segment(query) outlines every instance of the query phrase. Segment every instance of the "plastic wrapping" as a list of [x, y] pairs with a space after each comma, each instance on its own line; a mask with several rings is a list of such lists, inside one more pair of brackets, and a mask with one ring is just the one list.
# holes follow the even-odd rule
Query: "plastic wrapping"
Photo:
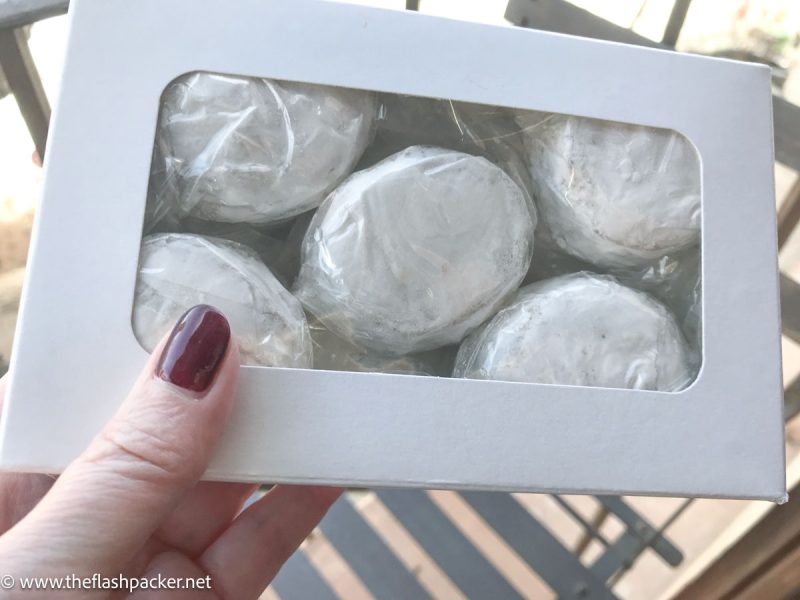
[[698, 371], [702, 360], [702, 285], [699, 248], [695, 247], [663, 257], [637, 270], [619, 270], [614, 274], [624, 284], [649, 293], [667, 306], [673, 313], [689, 344], [690, 363], [694, 372]]
[[661, 304], [650, 296], [622, 285], [612, 278], [588, 273], [579, 273], [546, 280], [522, 288], [513, 300], [482, 328], [467, 338], [459, 351], [454, 372], [456, 377], [567, 385], [673, 391], [683, 389], [694, 377], [690, 365], [686, 342], [671, 313]]
[[165, 275], [144, 267], [138, 287], [133, 325], [147, 348], [190, 303], [211, 302], [236, 320], [247, 362], [343, 371], [505, 379], [581, 385], [673, 390], [687, 386], [699, 370], [702, 359], [702, 283], [700, 269], [700, 162], [692, 144], [676, 132], [641, 126], [462, 102], [245, 77], [196, 73], [177, 78], [165, 91], [155, 144], [144, 231], [153, 234], [143, 244], [142, 265], [166, 265]]
[[185, 311], [198, 304], [210, 304], [223, 311], [229, 321], [244, 363], [254, 365], [310, 368], [312, 364], [312, 344], [305, 316], [299, 303], [277, 280], [254, 252], [240, 244], [225, 240], [185, 234], [156, 234], [143, 239], [133, 310], [132, 323], [135, 335], [145, 349], [151, 351]]
[[562, 275], [584, 271], [596, 272], [613, 276], [625, 285], [651, 294], [673, 312], [680, 327], [689, 344], [690, 362], [697, 371], [702, 359], [702, 282], [700, 268], [700, 246], [691, 247], [673, 254], [666, 255], [635, 268], [613, 268], [601, 270], [587, 262], [561, 251], [550, 238], [546, 227], [538, 227], [536, 233], [537, 242], [531, 268], [522, 285], [524, 285]]
[[337, 371], [372, 372], [426, 376], [436, 375], [436, 369], [434, 364], [419, 357], [413, 356], [396, 356], [386, 355], [367, 350], [337, 336], [318, 321], [311, 319], [309, 324], [314, 350], [314, 369]]
[[522, 129], [534, 193], [542, 222], [559, 248], [572, 255], [604, 268], [636, 268], [699, 243], [701, 209], [700, 167], [696, 152], [687, 139], [673, 131], [567, 116], [519, 112], [516, 120]]
[[348, 179], [328, 197], [314, 217], [303, 243], [302, 264], [294, 292], [310, 312], [339, 336], [376, 351], [393, 354], [408, 354], [457, 342], [494, 312], [519, 285], [530, 265], [535, 224], [525, 194], [509, 176], [487, 160], [455, 151], [425, 147], [411, 147]]
[[486, 157], [492, 159], [501, 146], [520, 140], [519, 129], [511, 111], [501, 108], [441, 99], [425, 98], [382, 93], [379, 97], [379, 108], [375, 131], [375, 139], [366, 152], [362, 162], [369, 166], [410, 146], [419, 145], [440, 147]]
[[360, 163], [360, 167], [367, 167], [411, 146], [432, 146], [484, 157], [500, 167], [529, 195], [532, 188], [529, 171], [526, 164], [523, 139], [513, 111], [504, 108], [454, 101], [446, 99], [423, 98], [393, 94], [380, 94], [379, 99], [380, 106], [375, 129], [375, 138], [366, 151]]
[[305, 229], [296, 232], [296, 227], [305, 221], [306, 227], [311, 218], [305, 214], [292, 221], [290, 225], [279, 227], [267, 227], [249, 224], [218, 223], [192, 219], [184, 219], [179, 227], [181, 232], [197, 234], [209, 237], [219, 238], [239, 243], [254, 251], [285, 288], [290, 289], [299, 270], [300, 247]]
[[211, 221], [261, 223], [281, 221], [316, 207], [330, 190], [351, 172], [370, 140], [377, 104], [373, 93], [324, 86], [202, 73], [194, 73], [179, 78], [168, 87], [163, 95], [155, 154], [155, 172], [151, 184], [152, 195], [148, 215], [151, 222], [188, 215]]

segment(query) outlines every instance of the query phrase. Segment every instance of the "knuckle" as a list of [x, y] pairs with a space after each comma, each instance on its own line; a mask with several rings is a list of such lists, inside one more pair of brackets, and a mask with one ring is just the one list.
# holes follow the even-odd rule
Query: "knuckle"
[[259, 510], [258, 516], [255, 520], [255, 528], [261, 532], [262, 536], [266, 541], [266, 545], [269, 549], [271, 559], [278, 564], [282, 564], [289, 559], [303, 541], [303, 537], [298, 537], [294, 529], [293, 525], [271, 513], [266, 513], [262, 514]]
[[102, 468], [107, 469], [127, 479], [157, 484], [167, 482], [190, 482], [199, 477], [202, 472], [202, 466], [198, 462], [195, 444], [191, 436], [175, 435], [175, 419], [168, 414], [155, 414], [146, 420], [133, 418], [119, 420], [101, 432], [84, 457], [86, 461]]

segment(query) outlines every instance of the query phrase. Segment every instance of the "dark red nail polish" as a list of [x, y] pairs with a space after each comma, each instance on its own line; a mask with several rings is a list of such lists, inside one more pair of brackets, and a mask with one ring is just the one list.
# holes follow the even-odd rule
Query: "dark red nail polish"
[[205, 305], [198, 305], [189, 310], [178, 320], [164, 348], [156, 370], [156, 375], [163, 380], [185, 389], [196, 392], [203, 392], [210, 386], [227, 348], [230, 338], [230, 329], [227, 319], [215, 308]]

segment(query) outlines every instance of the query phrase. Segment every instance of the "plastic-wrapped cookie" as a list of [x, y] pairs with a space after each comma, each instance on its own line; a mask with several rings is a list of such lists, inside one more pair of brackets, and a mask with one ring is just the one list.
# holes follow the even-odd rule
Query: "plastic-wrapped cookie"
[[548, 228], [553, 239], [563, 251], [604, 268], [624, 268], [637, 267], [662, 256], [698, 244], [700, 236], [701, 208], [700, 166], [697, 154], [687, 139], [673, 131], [554, 114], [544, 119], [537, 113], [522, 113], [516, 119], [522, 128], [533, 188], [543, 225]]
[[221, 310], [229, 320], [233, 335], [239, 345], [243, 364], [270, 366], [312, 368], [312, 344], [305, 315], [299, 303], [278, 281], [253, 251], [238, 243], [195, 235], [169, 233], [147, 236], [142, 244], [132, 320], [135, 335], [145, 349], [151, 351], [185, 311], [198, 304], [209, 304]]
[[464, 340], [456, 361], [454, 377], [566, 385], [670, 391], [678, 391], [694, 380], [686, 342], [670, 311], [649, 295], [621, 285], [614, 278], [586, 273], [577, 273], [539, 282], [522, 288], [511, 302], [483, 327]]
[[454, 151], [428, 147], [411, 147], [349, 178], [327, 198], [313, 219], [303, 243], [301, 269], [294, 291], [306, 308], [339, 336], [378, 352], [408, 354], [458, 342], [470, 331], [490, 316], [518, 286], [528, 269], [532, 253], [535, 216], [524, 192], [505, 172], [485, 159]]
[[351, 172], [370, 140], [377, 104], [374, 93], [316, 85], [201, 73], [182, 76], [169, 86], [163, 97], [155, 156], [154, 172], [163, 171], [157, 182], [149, 213], [161, 217], [170, 211], [211, 221], [265, 223], [283, 220], [318, 206], [328, 192]]

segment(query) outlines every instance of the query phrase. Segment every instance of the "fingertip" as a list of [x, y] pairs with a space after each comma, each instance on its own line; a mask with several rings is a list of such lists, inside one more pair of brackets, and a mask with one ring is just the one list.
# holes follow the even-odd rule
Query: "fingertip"
[[215, 380], [231, 345], [231, 330], [227, 319], [221, 311], [209, 305], [197, 305], [190, 309], [178, 320], [161, 352], [155, 371], [157, 377], [182, 389], [195, 393], [205, 393]]
[[199, 398], [224, 390], [226, 396], [235, 389], [238, 378], [241, 358], [239, 348], [231, 334], [227, 319], [220, 310], [208, 305], [197, 305], [182, 315], [170, 332], [166, 333], [152, 352], [137, 382], [136, 389], [155, 381], [181, 394]]

